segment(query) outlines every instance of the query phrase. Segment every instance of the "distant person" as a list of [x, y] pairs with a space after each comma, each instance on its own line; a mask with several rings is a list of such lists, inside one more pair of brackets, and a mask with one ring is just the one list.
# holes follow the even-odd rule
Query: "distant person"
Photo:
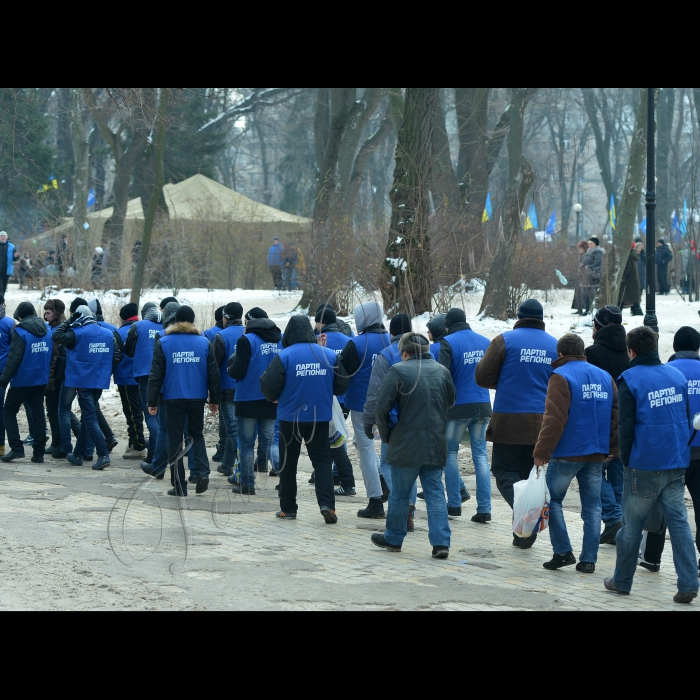
[[142, 247], [142, 242], [138, 241], [134, 244], [132, 251], [132, 261], [135, 267], [138, 263], [140, 258]]
[[9, 279], [14, 273], [14, 267], [19, 258], [16, 252], [14, 244], [9, 241], [8, 234], [4, 231], [0, 233], [0, 294], [4, 295], [7, 290]]
[[280, 291], [283, 289], [283, 276], [282, 272], [284, 249], [278, 237], [273, 238], [273, 244], [268, 255], [268, 266], [274, 282], [275, 290]]
[[603, 272], [603, 266], [606, 253], [605, 249], [601, 247], [599, 239], [594, 237], [589, 240], [589, 251], [585, 259], [585, 267], [587, 275], [587, 284], [586, 313], [590, 310], [595, 302], [601, 283]]
[[639, 277], [642, 294], [646, 294], [647, 280], [647, 256], [644, 244], [642, 240], [637, 238], [635, 242], [637, 251], [639, 255], [638, 266]]
[[636, 246], [633, 247], [625, 267], [620, 287], [620, 301], [619, 306], [621, 309], [630, 308], [632, 316], [645, 316], [641, 308], [641, 288], [638, 269], [639, 255]]
[[35, 266], [31, 258], [29, 251], [26, 251], [20, 260], [20, 271], [19, 269], [20, 286], [31, 283], [40, 277], [40, 272]]
[[295, 243], [290, 243], [285, 250], [283, 260], [283, 285], [284, 291], [295, 291], [295, 287], [297, 276], [297, 267], [299, 263], [299, 259], [298, 250]]
[[686, 295], [690, 293], [690, 284], [691, 262], [693, 259], [695, 254], [692, 248], [692, 242], [687, 241], [679, 254], [680, 262], [680, 272], [682, 293]]
[[656, 256], [657, 274], [660, 295], [668, 295], [670, 292], [669, 269], [669, 264], [674, 260], [674, 255], [672, 251], [665, 242], [663, 238], [657, 244]]
[[91, 281], [97, 286], [101, 281], [104, 270], [104, 249], [100, 247], [96, 247], [91, 262]]
[[587, 274], [585, 267], [589, 249], [587, 241], [580, 241], [577, 247], [579, 257], [578, 262], [576, 288], [573, 302], [571, 307], [574, 313], [583, 316], [587, 315], [589, 310], [587, 306], [588, 293]]

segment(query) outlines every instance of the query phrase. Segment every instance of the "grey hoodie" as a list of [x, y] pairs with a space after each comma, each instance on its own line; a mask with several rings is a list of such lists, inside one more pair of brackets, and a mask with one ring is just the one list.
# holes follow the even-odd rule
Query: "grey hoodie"
[[354, 317], [358, 334], [364, 333], [368, 327], [383, 324], [384, 311], [382, 305], [377, 302], [369, 302], [356, 306], [354, 310]]

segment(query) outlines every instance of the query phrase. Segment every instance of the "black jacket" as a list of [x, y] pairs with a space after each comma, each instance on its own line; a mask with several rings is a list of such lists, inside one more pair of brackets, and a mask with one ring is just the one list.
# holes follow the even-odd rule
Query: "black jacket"
[[[357, 351], [357, 346], [353, 343], [348, 343], [343, 350], [340, 356], [340, 361], [350, 377], [355, 376], [361, 367], [362, 363]], [[365, 330], [365, 334], [386, 334], [387, 332], [383, 325], [377, 324], [369, 327]]]
[[585, 354], [589, 363], [609, 373], [616, 383], [622, 374], [630, 368], [630, 362], [627, 347], [625, 328], [621, 325], [610, 324], [598, 331], [594, 340], [594, 344], [585, 350]]
[[[161, 399], [161, 392], [166, 374], [166, 362], [161, 345], [161, 338], [158, 338], [155, 343], [154, 354], [148, 385], [148, 408], [158, 407]], [[207, 369], [208, 375], [209, 404], [218, 406], [220, 402], [220, 375], [213, 351], [210, 344]], [[172, 325], [166, 330], [166, 335], [201, 335], [198, 329], [188, 323], [177, 323]]]
[[[448, 421], [459, 420], [466, 420], [476, 418], [482, 418], [486, 419], [491, 417], [493, 412], [491, 402], [486, 403], [477, 403], [465, 404], [453, 407], [448, 415]], [[453, 359], [451, 346], [443, 337], [440, 347], [439, 363], [451, 372]], [[454, 325], [449, 329], [448, 336], [464, 330], [471, 330], [471, 326], [467, 323], [460, 323]]]
[[[251, 349], [250, 342], [246, 335], [255, 333], [266, 343], [279, 343], [282, 337], [282, 333], [272, 320], [266, 319], [248, 321], [245, 335], [238, 340], [235, 354], [229, 359], [228, 368], [228, 373], [231, 378], [238, 380], [242, 380], [246, 378], [251, 358]], [[243, 418], [276, 419], [277, 415], [277, 406], [264, 399], [259, 401], [236, 403], [236, 415]]]
[[[217, 364], [220, 368], [224, 363], [228, 363], [229, 358], [225, 357], [226, 353], [226, 343], [218, 332], [213, 341], [213, 348]], [[232, 402], [235, 398], [235, 389], [221, 389], [221, 401], [226, 402]], [[241, 327], [244, 324], [240, 321], [230, 322], [228, 327], [235, 326]], [[224, 330], [222, 326], [220, 330]]]
[[655, 261], [657, 266], [666, 266], [673, 260], [674, 256], [672, 251], [665, 242], [661, 247], [657, 248]]
[[[260, 379], [260, 386], [262, 392], [270, 402], [277, 401], [283, 393], [286, 381], [286, 371], [278, 354]], [[308, 317], [304, 316], [295, 316], [290, 321], [285, 332], [282, 347], [286, 349], [294, 345], [301, 344], [317, 345], [317, 340], [309, 322]], [[334, 396], [341, 396], [348, 390], [350, 379], [339, 360], [335, 371], [333, 391]]]
[[[74, 350], [76, 343], [76, 338], [75, 333], [72, 328], [70, 318], [53, 331], [53, 342], [70, 350]], [[122, 360], [123, 352], [122, 353], [123, 344], [117, 332], [113, 332], [114, 342], [114, 349], [113, 368], [118, 366]]]
[[[19, 369], [25, 354], [26, 345], [20, 334], [13, 331], [7, 363], [0, 379], [0, 388], [6, 389]], [[17, 326], [39, 338], [43, 338], [48, 334], [48, 330], [44, 321], [35, 315], [23, 319]]]
[[353, 336], [353, 332], [351, 326], [345, 322], [340, 319], [337, 319], [335, 324], [332, 324], [323, 328], [320, 332], [315, 332], [316, 336], [323, 333], [338, 332], [350, 338], [354, 337]]

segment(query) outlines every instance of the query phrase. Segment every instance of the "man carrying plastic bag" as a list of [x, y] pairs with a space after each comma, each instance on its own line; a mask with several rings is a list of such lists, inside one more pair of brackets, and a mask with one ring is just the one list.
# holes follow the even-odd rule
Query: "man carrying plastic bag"
[[549, 463], [546, 480], [550, 495], [550, 535], [555, 557], [543, 567], [552, 571], [576, 564], [563, 513], [563, 502], [573, 478], [578, 480], [584, 525], [583, 549], [577, 571], [586, 574], [595, 573], [599, 547], [602, 514], [601, 491], [603, 464], [616, 458], [618, 452], [618, 416], [617, 389], [609, 373], [588, 363], [584, 354], [584, 342], [578, 335], [568, 334], [560, 340], [557, 347], [558, 359], [553, 365], [553, 374], [549, 382], [545, 414], [542, 427], [534, 453], [535, 465], [540, 468]]

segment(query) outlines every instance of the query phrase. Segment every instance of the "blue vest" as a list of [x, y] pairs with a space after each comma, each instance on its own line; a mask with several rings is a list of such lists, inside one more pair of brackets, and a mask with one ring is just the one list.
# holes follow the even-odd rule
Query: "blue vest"
[[206, 401], [208, 394], [208, 360], [210, 349], [210, 342], [201, 335], [170, 334], [162, 338], [160, 342], [166, 365], [166, 369], [162, 392], [164, 401], [183, 400], [199, 400]]
[[571, 401], [567, 425], [557, 447], [553, 453], [554, 458], [562, 459], [595, 455], [610, 455], [610, 435], [612, 427], [612, 414], [614, 402], [614, 390], [610, 374], [583, 361], [571, 361], [553, 372], [567, 380], [571, 397]]
[[636, 402], [636, 423], [634, 440], [628, 467], [640, 471], [661, 471], [688, 468], [690, 464], [689, 431], [690, 427], [687, 412], [688, 380], [675, 366], [675, 361], [673, 365], [643, 366], [633, 367], [622, 375]]
[[546, 332], [529, 328], [522, 328], [503, 334], [506, 348], [506, 358], [501, 370], [493, 412], [504, 414], [537, 414], [544, 415], [548, 385], [552, 372], [552, 364], [557, 358], [557, 340]]
[[223, 329], [218, 326], [214, 326], [214, 327], [204, 332], [204, 335], [213, 345], [216, 335], [220, 333]]
[[285, 386], [279, 399], [278, 416], [279, 421], [303, 423], [326, 422], [332, 421], [333, 389], [337, 356], [334, 351], [320, 346], [301, 343], [286, 349], [279, 354], [285, 369]]
[[98, 325], [103, 328], [104, 328], [113, 332], [116, 332], [118, 329], [114, 326], [113, 325], [103, 321], [99, 322], [98, 321]]
[[225, 329], [219, 330], [219, 334], [225, 342], [225, 353], [224, 358], [220, 367], [221, 390], [235, 390], [237, 384], [235, 379], [231, 378], [228, 374], [228, 363], [231, 356], [235, 354], [238, 341], [245, 333], [245, 328], [242, 326], [230, 326]]
[[[672, 362], [670, 366], [681, 371], [688, 381], [688, 395], [690, 406], [690, 412], [692, 418], [700, 413], [700, 361], [688, 359], [682, 359]], [[692, 443], [690, 447], [700, 448], [700, 431]], [[695, 431], [691, 427], [691, 437]]]
[[[327, 336], [327, 349], [331, 350], [339, 357], [346, 346], [351, 340], [349, 337], [339, 332], [331, 332], [326, 334]], [[345, 395], [337, 397], [341, 406], [345, 406]]]
[[402, 362], [402, 354], [399, 348], [400, 337], [392, 340], [392, 343], [390, 347], [386, 348], [380, 353], [387, 361], [390, 368]]
[[0, 374], [4, 371], [8, 358], [11, 341], [11, 337], [15, 327], [15, 323], [13, 319], [6, 316], [0, 319]]
[[[113, 375], [116, 386], [137, 386], [138, 382], [135, 377], [134, 372], [134, 368], [135, 362], [134, 358], [127, 357], [123, 352], [121, 362], [114, 370]], [[117, 331], [124, 345], [132, 324], [120, 327]]]
[[67, 349], [67, 358], [65, 386], [69, 388], [101, 390], [109, 390], [113, 366], [114, 356], [114, 336], [112, 332], [95, 324], [90, 324], [85, 326], [74, 329], [76, 344], [73, 350]]
[[260, 388], [260, 378], [265, 372], [273, 360], [282, 350], [282, 343], [265, 343], [256, 333], [250, 333], [245, 336], [249, 341], [251, 348], [251, 358], [245, 379], [237, 381], [235, 400], [236, 403], [259, 401], [266, 400]]
[[439, 362], [441, 347], [441, 341], [431, 344], [430, 351], [435, 360]]
[[450, 369], [457, 395], [456, 406], [479, 403], [491, 403], [489, 391], [478, 386], [475, 380], [475, 369], [483, 357], [490, 344], [489, 340], [471, 330], [462, 330], [446, 337], [445, 339], [452, 349], [452, 364]]
[[24, 355], [20, 366], [11, 382], [12, 388], [46, 386], [49, 382], [50, 367], [53, 354], [53, 345], [50, 333], [40, 338], [17, 326], [15, 331], [25, 343]]
[[134, 355], [134, 377], [149, 377], [153, 359], [154, 350], [156, 339], [163, 335], [163, 329], [162, 324], [147, 320], [136, 322], [137, 336], [137, 340]]
[[391, 346], [391, 336], [387, 333], [367, 333], [349, 340], [356, 345], [360, 366], [356, 374], [351, 378], [350, 385], [345, 397], [345, 407], [350, 410], [363, 412], [366, 401], [373, 364], [380, 353]]

